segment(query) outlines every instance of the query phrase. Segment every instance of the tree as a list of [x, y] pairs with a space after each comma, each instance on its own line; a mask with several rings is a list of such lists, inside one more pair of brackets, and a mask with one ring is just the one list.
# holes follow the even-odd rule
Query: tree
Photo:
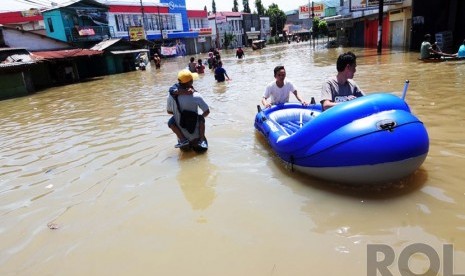
[[319, 28], [320, 23], [320, 19], [318, 17], [314, 17], [313, 20], [313, 25], [312, 29], [314, 37], [315, 37], [319, 34], [320, 30]]
[[212, 0], [212, 11], [215, 15], [216, 13], [216, 5], [215, 0]]
[[327, 24], [328, 23], [324, 20], [320, 20], [319, 24], [318, 25], [319, 33], [323, 35], [328, 35], [329, 31]]
[[238, 3], [237, 0], [234, 0], [233, 5], [232, 11], [234, 12], [238, 12], [239, 11], [238, 7]]
[[246, 0], [241, 1], [243, 2], [243, 12], [246, 13], [251, 13], [249, 5], [249, 2], [250, 1]]
[[257, 13], [260, 16], [262, 16], [266, 14], [266, 10], [264, 6], [263, 5], [261, 0], [255, 0], [255, 5]]
[[282, 31], [286, 22], [286, 15], [283, 11], [279, 9], [278, 5], [274, 3], [270, 5], [266, 11], [266, 15], [270, 18], [270, 26], [272, 27], [272, 31], [271, 36], [276, 36], [280, 33], [282, 33]]
[[207, 10], [207, 6], [205, 4], [204, 9], [205, 13]]
[[233, 33], [229, 33], [225, 32], [224, 34], [224, 38], [223, 45], [225, 49], [228, 49], [229, 47], [232, 43], [233, 42], [237, 41], [236, 38], [236, 37]]

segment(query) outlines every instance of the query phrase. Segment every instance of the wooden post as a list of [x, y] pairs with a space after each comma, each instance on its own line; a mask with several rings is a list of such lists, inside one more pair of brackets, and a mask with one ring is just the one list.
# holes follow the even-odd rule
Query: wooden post
[[377, 52], [379, 56], [382, 52], [382, 36], [383, 30], [382, 32], [383, 16], [383, 12], [384, 0], [379, 0], [379, 7], [378, 11], [379, 15], [378, 33], [378, 37]]

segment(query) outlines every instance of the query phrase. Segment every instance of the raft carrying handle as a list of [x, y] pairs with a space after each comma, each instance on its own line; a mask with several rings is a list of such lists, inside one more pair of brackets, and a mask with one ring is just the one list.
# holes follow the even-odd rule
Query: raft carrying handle
[[257, 108], [258, 112], [261, 112], [262, 110], [260, 106], [261, 105], [257, 105]]

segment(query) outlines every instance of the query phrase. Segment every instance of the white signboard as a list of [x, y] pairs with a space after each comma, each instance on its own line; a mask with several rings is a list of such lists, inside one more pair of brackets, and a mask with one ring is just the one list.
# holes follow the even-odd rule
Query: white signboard
[[320, 18], [324, 16], [324, 6], [323, 4], [319, 4], [313, 3], [313, 11], [311, 5], [307, 5], [301, 6], [299, 8], [299, 19], [307, 19], [311, 17], [312, 16]]

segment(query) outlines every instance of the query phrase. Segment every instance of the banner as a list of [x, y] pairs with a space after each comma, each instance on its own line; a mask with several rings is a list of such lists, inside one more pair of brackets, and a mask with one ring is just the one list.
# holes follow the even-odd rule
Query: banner
[[[379, 0], [350, 0], [350, 10], [353, 11], [375, 9], [379, 8]], [[384, 5], [388, 5], [401, 4], [403, 3], [403, 0], [384, 0]]]
[[177, 54], [176, 47], [177, 46], [167, 47], [162, 46], [161, 49], [161, 55], [164, 56], [175, 56]]

